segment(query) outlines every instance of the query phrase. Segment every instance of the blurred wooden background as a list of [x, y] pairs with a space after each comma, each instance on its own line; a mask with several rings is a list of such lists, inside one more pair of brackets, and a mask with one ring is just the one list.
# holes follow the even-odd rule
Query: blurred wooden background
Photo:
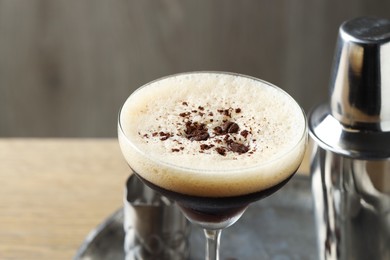
[[252, 75], [274, 83], [287, 91], [299, 101], [307, 112], [314, 105], [327, 99], [328, 81], [338, 27], [345, 20], [364, 15], [371, 15], [390, 18], [390, 0], [240, 0], [144, 0], [114, 1], [94, 0], [28, 0], [0, 0], [0, 137], [116, 137], [116, 123], [118, 109], [130, 93], [142, 84], [165, 75], [191, 70], [220, 70], [237, 72]]

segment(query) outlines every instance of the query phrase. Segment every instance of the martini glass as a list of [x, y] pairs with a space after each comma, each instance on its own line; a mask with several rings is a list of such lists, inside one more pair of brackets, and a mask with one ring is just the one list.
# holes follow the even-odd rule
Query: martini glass
[[[306, 117], [299, 105], [283, 90], [267, 82], [245, 75], [222, 72], [193, 72], [169, 76], [149, 83], [136, 90], [126, 101], [119, 114], [118, 125], [118, 138], [122, 152], [128, 164], [135, 174], [148, 186], [175, 202], [189, 221], [203, 228], [206, 239], [206, 259], [210, 260], [219, 259], [219, 250], [221, 231], [235, 223], [242, 215], [251, 203], [267, 197], [285, 185], [295, 173], [303, 159], [307, 138]], [[250, 88], [262, 88], [257, 98], [256, 91], [252, 92]], [[216, 98], [212, 97], [207, 100], [214, 92], [218, 93]], [[261, 120], [257, 118], [260, 113], [265, 115]], [[245, 111], [252, 111], [250, 115], [245, 117]], [[240, 100], [246, 94], [249, 99]], [[200, 147], [195, 153], [192, 147]], [[221, 104], [215, 103], [217, 99], [221, 99]], [[254, 133], [256, 128], [261, 129]]]

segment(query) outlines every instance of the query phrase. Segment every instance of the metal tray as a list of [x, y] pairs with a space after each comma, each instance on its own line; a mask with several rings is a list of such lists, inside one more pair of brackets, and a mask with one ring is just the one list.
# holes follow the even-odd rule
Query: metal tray
[[[317, 259], [317, 255], [313, 207], [313, 202], [310, 189], [310, 181], [308, 177], [296, 175], [284, 188], [267, 198], [252, 204], [237, 223], [222, 232], [221, 243], [221, 260], [269, 259], [276, 260], [302, 260]], [[113, 260], [124, 259], [123, 245], [124, 241], [123, 218], [123, 210], [119, 209], [104, 221], [88, 235], [73, 259], [78, 260], [99, 260], [108, 259]], [[190, 239], [190, 260], [204, 259], [204, 246], [205, 241], [202, 231], [197, 227], [192, 227]]]

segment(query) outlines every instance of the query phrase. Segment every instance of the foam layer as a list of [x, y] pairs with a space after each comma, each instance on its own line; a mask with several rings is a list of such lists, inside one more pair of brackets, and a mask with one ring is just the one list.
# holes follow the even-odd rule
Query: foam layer
[[163, 188], [191, 195], [208, 196], [228, 196], [241, 195], [266, 189], [286, 179], [298, 168], [304, 153], [306, 138], [306, 121], [301, 109], [292, 98], [283, 91], [264, 82], [252, 78], [230, 74], [216, 73], [190, 73], [171, 76], [151, 83], [134, 92], [126, 101], [120, 113], [119, 140], [124, 155], [130, 166], [145, 179]]

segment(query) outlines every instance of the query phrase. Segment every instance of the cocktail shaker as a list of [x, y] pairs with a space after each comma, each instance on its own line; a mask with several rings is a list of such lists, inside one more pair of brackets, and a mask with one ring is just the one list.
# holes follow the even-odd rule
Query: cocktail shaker
[[143, 184], [135, 175], [131, 175], [128, 179], [126, 185], [126, 192], [124, 198], [124, 225], [125, 235], [124, 248], [126, 260], [152, 260], [156, 259], [163, 260], [181, 260], [188, 259], [190, 254], [189, 235], [190, 237], [190, 225], [178, 208], [175, 204], [163, 196]]
[[340, 26], [329, 86], [330, 93], [329, 102], [316, 107], [309, 115], [310, 136], [314, 139], [311, 160], [311, 175], [318, 243], [319, 259], [343, 260], [390, 259], [390, 20], [372, 17], [360, 17], [345, 22]]

